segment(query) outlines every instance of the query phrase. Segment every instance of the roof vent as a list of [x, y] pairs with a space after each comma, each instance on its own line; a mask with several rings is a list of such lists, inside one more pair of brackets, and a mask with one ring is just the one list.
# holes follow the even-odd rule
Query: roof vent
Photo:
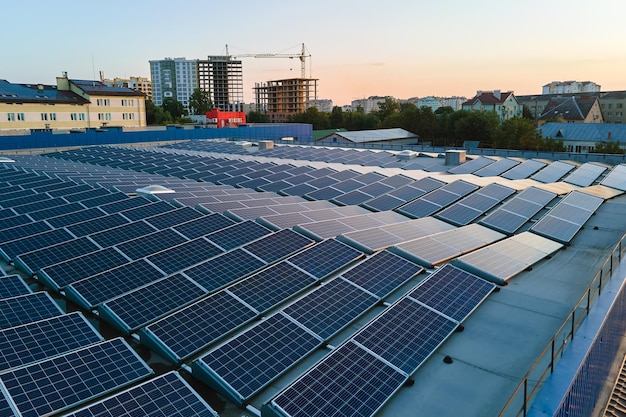
[[135, 190], [139, 194], [153, 195], [160, 194], [168, 194], [175, 193], [175, 191], [160, 185], [152, 185], [141, 188]]
[[12, 163], [16, 162], [16, 161], [7, 157], [0, 156], [0, 163]]
[[396, 156], [399, 160], [403, 161], [412, 159], [416, 157], [417, 157], [418, 153], [408, 150], [404, 150], [402, 151], [397, 153]]

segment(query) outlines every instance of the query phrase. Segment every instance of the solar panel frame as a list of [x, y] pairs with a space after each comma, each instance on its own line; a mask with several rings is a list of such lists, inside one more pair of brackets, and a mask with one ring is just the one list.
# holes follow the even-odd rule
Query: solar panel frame
[[206, 235], [206, 238], [225, 250], [230, 250], [265, 236], [271, 233], [271, 230], [258, 223], [249, 220], [247, 221], [241, 222]]
[[10, 241], [5, 243], [0, 246], [0, 255], [4, 260], [9, 261], [13, 259], [18, 255], [24, 253], [29, 252], [59, 243], [71, 240], [75, 237], [65, 229], [54, 229], [51, 230]]
[[17, 326], [23, 324], [48, 318], [63, 314], [63, 312], [58, 304], [52, 299], [48, 293], [42, 291], [18, 296], [0, 300], [0, 329], [4, 329]]
[[322, 279], [364, 256], [362, 252], [334, 239], [329, 239], [315, 245], [308, 249], [288, 258], [288, 262], [297, 267], [305, 271], [318, 279]]
[[157, 253], [172, 247], [178, 245], [188, 242], [188, 239], [170, 228], [160, 230], [116, 244], [115, 247], [132, 260], [137, 260]]
[[200, 237], [193, 240], [176, 245], [148, 256], [146, 259], [152, 264], [164, 272], [169, 275], [200, 263], [223, 253], [223, 250], [204, 238]]
[[314, 244], [314, 241], [289, 229], [283, 229], [244, 246], [244, 249], [265, 262], [269, 264], [281, 260], [286, 257], [306, 248]]
[[63, 242], [32, 251], [21, 254], [14, 258], [15, 265], [30, 275], [35, 274], [40, 268], [51, 265], [101, 249], [100, 247], [84, 236], [83, 238], [74, 239]]
[[33, 292], [20, 275], [10, 275], [6, 276], [0, 268], [0, 300], [2, 299], [14, 297], [22, 295], [30, 294]]

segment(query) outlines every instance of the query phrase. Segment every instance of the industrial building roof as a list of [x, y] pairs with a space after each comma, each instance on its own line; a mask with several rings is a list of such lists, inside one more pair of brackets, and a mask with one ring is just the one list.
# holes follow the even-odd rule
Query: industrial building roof
[[[488, 177], [475, 174], [506, 158], [469, 158], [463, 166], [449, 166], [437, 155], [418, 155], [392, 168], [393, 152], [279, 146], [242, 155], [240, 147], [230, 142], [194, 141], [156, 148], [96, 146], [43, 155], [11, 155], [12, 162], [0, 162], [0, 256], [4, 261], [0, 274], [16, 274], [16, 278], [0, 277], [0, 299], [10, 291], [21, 291], [1, 301], [25, 317], [19, 321], [0, 313], [0, 327], [18, 333], [33, 310], [50, 314], [32, 318], [32, 323], [57, 322], [82, 328], [76, 346], [56, 347], [50, 357], [0, 374], [0, 412], [10, 415], [32, 401], [50, 408], [46, 412], [72, 412], [82, 407], [100, 407], [123, 398], [149, 396], [144, 384], [178, 383], [188, 401], [208, 416], [217, 410], [221, 416], [289, 416], [366, 415], [485, 416], [516, 415], [521, 406], [516, 393], [526, 380], [532, 389], [541, 376], [527, 373], [551, 344], [568, 349], [568, 319], [584, 317], [586, 304], [578, 305], [610, 253], [626, 233], [626, 165], [606, 167], [550, 161], [508, 180], [506, 172]], [[72, 394], [64, 404], [49, 400], [49, 385], [24, 393], [15, 381], [40, 369], [72, 368], [76, 360], [93, 359], [104, 372], [97, 377], [102, 387], [83, 397], [84, 374], [67, 381]], [[139, 196], [137, 191], [157, 184], [175, 192]], [[95, 315], [65, 319], [70, 311], [93, 311]]]

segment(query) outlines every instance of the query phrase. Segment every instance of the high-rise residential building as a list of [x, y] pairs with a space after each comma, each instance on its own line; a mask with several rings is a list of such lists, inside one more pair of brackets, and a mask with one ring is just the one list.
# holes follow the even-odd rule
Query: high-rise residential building
[[328, 113], [332, 112], [333, 107], [333, 103], [332, 99], [318, 99], [314, 100], [310, 100], [309, 107], [313, 107], [317, 108], [318, 111], [323, 112], [328, 112]]
[[166, 58], [162, 60], [153, 60], [149, 61], [151, 74], [153, 97], [153, 101], [156, 106], [161, 106], [165, 98], [172, 98], [178, 101], [187, 109], [189, 109], [189, 99], [195, 88], [198, 88], [198, 74], [197, 70], [198, 64], [198, 59], [188, 60], [184, 58]]
[[222, 56], [208, 56], [208, 60], [199, 60], [197, 64], [198, 84], [201, 89], [209, 94], [214, 107], [224, 111], [233, 111], [238, 112], [243, 110], [243, 78], [242, 61], [234, 58], [228, 55]]

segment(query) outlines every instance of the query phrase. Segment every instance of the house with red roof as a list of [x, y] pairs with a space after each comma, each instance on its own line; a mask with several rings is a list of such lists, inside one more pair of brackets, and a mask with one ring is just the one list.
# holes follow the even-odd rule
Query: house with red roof
[[512, 91], [506, 92], [501, 92], [500, 90], [486, 91], [479, 90], [476, 95], [476, 96], [466, 101], [462, 105], [462, 109], [469, 111], [491, 111], [497, 113], [501, 121], [507, 120], [516, 117], [522, 117], [523, 111], [523, 106], [514, 95]]

